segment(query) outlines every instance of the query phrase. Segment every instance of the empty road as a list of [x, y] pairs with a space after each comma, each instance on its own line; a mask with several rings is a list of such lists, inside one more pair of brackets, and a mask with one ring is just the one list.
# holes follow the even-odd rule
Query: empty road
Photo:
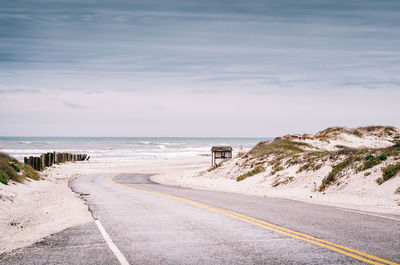
[[205, 191], [155, 184], [148, 179], [149, 175], [139, 174], [120, 174], [112, 176], [105, 175], [87, 175], [79, 177], [70, 184], [73, 189], [85, 198], [96, 221], [85, 225], [74, 227], [53, 235], [29, 247], [8, 253], [0, 257], [0, 264], [208, 264], [396, 264], [400, 263], [400, 216], [365, 213], [338, 208], [304, 203], [285, 199], [267, 198], [229, 193]]

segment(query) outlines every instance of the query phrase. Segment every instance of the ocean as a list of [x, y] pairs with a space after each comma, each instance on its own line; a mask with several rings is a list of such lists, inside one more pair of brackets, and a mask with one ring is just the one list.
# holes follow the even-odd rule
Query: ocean
[[8, 154], [23, 162], [23, 156], [36, 156], [40, 154], [54, 151], [59, 152], [84, 153], [89, 155], [91, 160], [129, 160], [134, 159], [157, 158], [190, 157], [205, 155], [209, 155], [211, 147], [215, 145], [228, 145], [233, 147], [233, 153], [248, 151], [259, 142], [271, 138], [247, 138], [199, 137], [0, 137], [0, 151]]

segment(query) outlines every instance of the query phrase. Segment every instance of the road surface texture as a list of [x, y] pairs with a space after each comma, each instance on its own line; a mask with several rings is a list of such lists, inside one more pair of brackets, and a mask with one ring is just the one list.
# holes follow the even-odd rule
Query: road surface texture
[[177, 264], [383, 264], [400, 264], [400, 216], [373, 214], [282, 199], [257, 197], [229, 193], [205, 191], [155, 184], [148, 179], [149, 175], [139, 174], [120, 174], [115, 176], [103, 175], [87, 175], [77, 178], [70, 184], [73, 190], [81, 194], [88, 203], [96, 222], [81, 226], [74, 227], [48, 237], [32, 246], [14, 251], [0, 256], [0, 264]]

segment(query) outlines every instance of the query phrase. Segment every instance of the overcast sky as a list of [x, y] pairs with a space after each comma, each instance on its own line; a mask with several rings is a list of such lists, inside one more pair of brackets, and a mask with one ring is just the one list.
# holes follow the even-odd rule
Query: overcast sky
[[290, 133], [315, 132], [330, 126], [392, 125], [400, 128], [400, 0], [249, 0], [124, 0], [103, 1], [97, 0], [1, 0], [0, 8], [0, 135], [7, 136], [258, 136], [267, 137]]

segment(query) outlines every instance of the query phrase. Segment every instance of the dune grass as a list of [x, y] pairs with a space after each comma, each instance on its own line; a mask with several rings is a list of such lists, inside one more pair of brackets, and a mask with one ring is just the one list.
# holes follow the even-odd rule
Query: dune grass
[[306, 147], [311, 147], [309, 144], [285, 139], [276, 139], [272, 141], [266, 141], [258, 143], [249, 153], [250, 155], [255, 156], [264, 156], [273, 154], [276, 155], [282, 154], [285, 155], [300, 153], [304, 152]]
[[259, 166], [257, 167], [252, 170], [251, 170], [246, 173], [241, 175], [236, 179], [238, 182], [243, 180], [247, 178], [248, 177], [250, 177], [262, 172], [266, 170], [265, 169], [263, 166]]
[[384, 182], [390, 179], [400, 172], [400, 162], [393, 164], [391, 164], [381, 169], [383, 174], [382, 177], [377, 179], [376, 182], [380, 185]]
[[323, 179], [319, 189], [320, 192], [324, 191], [328, 186], [336, 181], [337, 177], [337, 175], [341, 173], [343, 170], [351, 165], [354, 159], [352, 156], [334, 166], [329, 174]]
[[8, 155], [0, 152], [0, 183], [7, 185], [9, 181], [14, 181], [19, 183], [23, 183], [27, 179], [39, 180], [40, 176], [33, 168], [28, 165], [24, 165], [15, 159]]

